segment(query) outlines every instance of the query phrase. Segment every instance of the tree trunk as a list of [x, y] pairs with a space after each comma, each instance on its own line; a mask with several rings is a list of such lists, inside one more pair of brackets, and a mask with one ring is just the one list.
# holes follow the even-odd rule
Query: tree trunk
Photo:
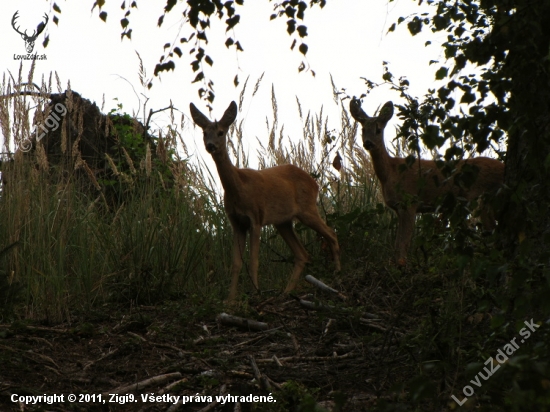
[[511, 79], [509, 103], [510, 113], [505, 182], [509, 189], [504, 196], [500, 227], [504, 247], [512, 253], [525, 252], [534, 259], [533, 263], [547, 262], [550, 246], [550, 62], [550, 2], [540, 1], [517, 10], [509, 16], [509, 23], [495, 27], [494, 31], [499, 30], [501, 36], [508, 37], [507, 48], [508, 54], [501, 72], [504, 78]]

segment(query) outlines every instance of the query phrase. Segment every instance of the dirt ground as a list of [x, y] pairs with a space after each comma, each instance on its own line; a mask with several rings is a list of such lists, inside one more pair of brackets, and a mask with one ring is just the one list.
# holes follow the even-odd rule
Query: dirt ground
[[[383, 296], [369, 293], [381, 289], [372, 285], [359, 287], [341, 299], [306, 285], [307, 292], [298, 295], [251, 299], [246, 308], [236, 308], [231, 314], [266, 323], [262, 331], [247, 330], [250, 326], [231, 326], [221, 319], [215, 308], [206, 308], [186, 302], [167, 302], [157, 306], [139, 306], [131, 309], [107, 305], [95, 310], [73, 315], [70, 323], [55, 325], [21, 322], [0, 325], [0, 411], [7, 411], [264, 411], [291, 411], [308, 404], [322, 406], [327, 410], [364, 411], [371, 409], [377, 398], [411, 371], [405, 366], [410, 355], [400, 348], [400, 340], [404, 335], [402, 327], [407, 321], [404, 308], [392, 307]], [[51, 403], [24, 404], [24, 396], [64, 395]], [[298, 299], [321, 302], [332, 307], [312, 310]], [[240, 397], [226, 400], [225, 404], [213, 404], [220, 393]], [[251, 403], [249, 395], [264, 396], [263, 400], [276, 402]], [[176, 405], [167, 401], [167, 394], [180, 397]], [[142, 402], [142, 395], [155, 395], [151, 402]], [[77, 395], [75, 403], [68, 400], [69, 394]]]

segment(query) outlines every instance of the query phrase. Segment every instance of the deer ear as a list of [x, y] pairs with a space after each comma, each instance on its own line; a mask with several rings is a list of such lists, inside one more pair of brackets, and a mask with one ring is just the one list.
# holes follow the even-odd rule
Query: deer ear
[[389, 101], [385, 103], [381, 109], [379, 114], [378, 119], [380, 122], [387, 123], [393, 116], [394, 111], [393, 102]]
[[235, 121], [237, 114], [238, 110], [237, 105], [234, 100], [232, 101], [226, 110], [223, 116], [219, 122], [219, 124], [223, 127], [228, 127]]
[[203, 113], [199, 111], [193, 103], [190, 103], [190, 110], [194, 123], [203, 129], [207, 127], [208, 125], [212, 123]]
[[361, 107], [361, 103], [360, 100], [353, 98], [350, 102], [350, 112], [352, 116], [355, 120], [360, 122], [369, 118], [367, 114], [365, 113]]

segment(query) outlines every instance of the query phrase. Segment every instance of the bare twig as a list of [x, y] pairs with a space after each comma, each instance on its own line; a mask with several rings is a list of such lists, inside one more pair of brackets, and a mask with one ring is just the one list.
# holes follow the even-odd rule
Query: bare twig
[[234, 345], [234, 347], [244, 346], [245, 345], [249, 344], [254, 343], [267, 337], [267, 335], [272, 333], [284, 327], [280, 326], [266, 331], [262, 333], [262, 334], [251, 339]]
[[324, 330], [322, 334], [322, 337], [326, 336], [328, 333], [331, 326], [337, 322], [333, 319], [329, 319]]
[[[214, 401], [205, 407], [199, 410], [198, 412], [206, 412], [210, 411], [220, 403], [218, 401]], [[224, 395], [224, 394], [226, 390], [226, 386], [224, 383], [220, 389], [220, 395]]]
[[377, 324], [378, 323], [374, 323], [372, 320], [362, 318], [358, 320], [360, 321], [360, 323], [369, 327], [383, 332], [387, 332], [388, 330], [387, 328]]
[[24, 352], [26, 358], [36, 357], [41, 361], [53, 365], [57, 370], [61, 369], [59, 367], [53, 359], [48, 356], [31, 351]]
[[193, 352], [185, 351], [175, 346], [168, 344], [149, 341], [143, 337], [135, 333], [129, 331], [128, 334], [140, 340], [140, 341], [148, 343], [153, 346], [171, 349], [179, 353], [186, 354], [190, 354]]
[[235, 370], [231, 370], [227, 372], [226, 373], [236, 377], [247, 379], [249, 379], [253, 378], [253, 375], [247, 372]]
[[352, 342], [354, 343], [346, 344], [332, 344], [335, 349], [336, 353], [340, 354], [344, 353], [348, 353], [356, 349], [363, 349], [363, 345], [362, 343], [358, 343]]
[[305, 280], [321, 290], [332, 294], [337, 296], [343, 300], [346, 300], [347, 298], [346, 296], [334, 289], [330, 287], [321, 281], [310, 275], [306, 275]]
[[58, 329], [45, 327], [35, 326], [27, 326], [29, 325], [22, 327], [22, 330], [26, 330], [25, 329], [33, 331], [48, 332], [58, 333], [63, 334], [70, 333], [70, 330], [66, 329]]
[[276, 297], [271, 297], [266, 300], [262, 302], [256, 306], [256, 309], [258, 312], [261, 311], [262, 308], [276, 299]]
[[248, 358], [252, 368], [256, 381], [260, 384], [261, 388], [267, 391], [271, 390], [271, 385], [267, 377], [261, 373], [259, 369], [253, 356], [249, 354]]
[[168, 392], [181, 383], [183, 383], [187, 381], [188, 379], [186, 378], [182, 378], [184, 379], [181, 379], [172, 383], [171, 383], [164, 388], [159, 391], [158, 394], [161, 395]]
[[40, 92], [26, 91], [20, 91], [22, 92], [17, 92], [8, 94], [0, 95], [0, 99], [6, 99], [14, 97], [23, 96], [39, 96], [43, 97], [48, 98], [52, 95], [48, 94], [44, 94]]
[[137, 334], [130, 331], [126, 332], [131, 336], [132, 336], [142, 341], [143, 342], [147, 342], [147, 340], [141, 336]]
[[106, 392], [103, 395], [107, 396], [109, 394], [124, 394], [136, 390], [140, 390], [151, 385], [156, 384], [162, 383], [171, 379], [177, 379], [182, 377], [181, 373], [177, 372], [161, 375], [156, 376], [131, 385], [124, 386], [113, 389]]
[[145, 124], [145, 130], [148, 130], [151, 118], [154, 114], [167, 110], [172, 109], [174, 109], [172, 102], [170, 102], [170, 105], [162, 109], [156, 110], [155, 111], [151, 109], [150, 108], [149, 114], [147, 120]]
[[147, 342], [156, 347], [171, 349], [178, 352], [178, 353], [185, 354], [191, 354], [194, 352], [189, 351], [185, 351], [180, 348], [177, 347], [172, 345], [163, 343], [158, 343], [149, 341]]
[[194, 345], [199, 345], [211, 340], [219, 339], [221, 337], [218, 335], [214, 335], [216, 336], [207, 336], [209, 337], [200, 336], [192, 341]]
[[218, 317], [218, 319], [222, 324], [230, 326], [235, 326], [247, 329], [253, 331], [264, 331], [268, 329], [269, 325], [266, 323], [234, 316], [225, 313], [221, 313]]
[[289, 335], [292, 341], [293, 347], [294, 347], [295, 353], [299, 353], [300, 349], [300, 346], [294, 334], [290, 333], [289, 334]]
[[43, 343], [47, 344], [50, 348], [53, 348], [53, 344], [46, 339], [38, 337], [29, 337], [29, 340], [35, 341], [39, 343]]
[[335, 309], [335, 307], [334, 306], [326, 305], [316, 302], [307, 301], [302, 299], [299, 299], [299, 301], [300, 305], [306, 309], [316, 311], [331, 311]]
[[[292, 362], [301, 361], [316, 362], [331, 361], [335, 361], [352, 357], [353, 351], [346, 354], [338, 356], [309, 356], [311, 357], [303, 356], [294, 356], [282, 358], [277, 358], [281, 362]], [[275, 361], [272, 359], [259, 359], [255, 362], [260, 363], [271, 363]]]
[[277, 365], [277, 366], [281, 367], [283, 366], [282, 363], [281, 363], [276, 355], [273, 355], [272, 360], [273, 358], [273, 360]]
[[55, 368], [45, 365], [44, 366], [49, 369], [53, 371], [60, 376], [59, 366], [48, 356], [37, 353], [30, 351], [23, 351], [4, 345], [0, 345], [0, 349], [5, 350], [12, 352], [21, 354], [24, 357], [37, 363], [45, 364], [43, 363], [49, 363], [55, 366]]
[[118, 352], [119, 348], [117, 348], [111, 352], [109, 352], [105, 354], [98, 359], [94, 361], [92, 361], [86, 364], [83, 369], [84, 371], [86, 370], [96, 363], [101, 361], [109, 357]]
[[277, 390], [282, 390], [282, 386], [276, 382], [272, 380], [272, 379], [268, 377], [270, 376], [265, 376], [267, 380], [268, 380], [270, 384], [274, 386]]
[[388, 332], [388, 335], [392, 333], [393, 333], [398, 336], [402, 336], [405, 334], [404, 333], [395, 329], [395, 327], [388, 328], [384, 326], [382, 326], [378, 324], [372, 320], [363, 318], [359, 318], [360, 323], [373, 329], [375, 329], [384, 332]]

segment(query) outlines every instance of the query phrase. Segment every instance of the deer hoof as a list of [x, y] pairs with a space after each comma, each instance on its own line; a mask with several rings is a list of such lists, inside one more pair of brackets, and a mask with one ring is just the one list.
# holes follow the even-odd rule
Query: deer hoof
[[397, 261], [397, 266], [401, 268], [402, 268], [406, 267], [407, 263], [406, 258], [399, 258]]

